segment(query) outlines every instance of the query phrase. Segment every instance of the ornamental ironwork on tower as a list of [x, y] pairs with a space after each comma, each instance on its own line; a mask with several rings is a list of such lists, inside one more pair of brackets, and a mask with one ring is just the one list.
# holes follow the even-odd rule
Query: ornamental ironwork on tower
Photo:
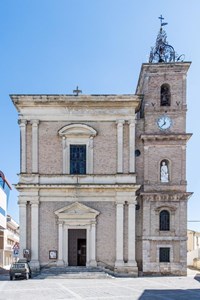
[[159, 18], [161, 23], [160, 29], [157, 37], [155, 46], [151, 48], [149, 59], [149, 63], [158, 63], [177, 62], [182, 62], [184, 59], [184, 55], [179, 55], [177, 54], [172, 46], [168, 44], [167, 40], [167, 36], [165, 30], [162, 28], [168, 24], [163, 22], [164, 18], [163, 19], [162, 14]]

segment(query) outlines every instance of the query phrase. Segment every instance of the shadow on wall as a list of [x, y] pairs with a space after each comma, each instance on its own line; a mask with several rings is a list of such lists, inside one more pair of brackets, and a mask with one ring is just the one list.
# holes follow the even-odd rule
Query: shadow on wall
[[159, 299], [177, 300], [181, 299], [182, 300], [189, 300], [187, 299], [195, 300], [199, 300], [200, 298], [200, 289], [191, 289], [181, 290], [177, 289], [171, 290], [157, 290], [151, 289], [153, 290], [145, 290], [142, 295], [137, 299], [140, 300], [161, 300]]

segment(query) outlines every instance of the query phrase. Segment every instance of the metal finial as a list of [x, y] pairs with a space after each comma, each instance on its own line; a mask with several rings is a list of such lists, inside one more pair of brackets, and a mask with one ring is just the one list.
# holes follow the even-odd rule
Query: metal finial
[[82, 90], [79, 90], [78, 86], [77, 85], [76, 90], [73, 90], [74, 95], [77, 96], [80, 94], [78, 93], [82, 93]]
[[168, 44], [167, 40], [167, 36], [165, 30], [163, 30], [163, 26], [167, 25], [169, 23], [164, 23], [163, 21], [164, 19], [162, 15], [159, 16], [161, 17], [157, 17], [160, 19], [161, 25], [159, 32], [157, 36], [156, 42], [155, 46], [151, 48], [149, 59], [149, 63], [163, 63], [172, 62], [183, 61], [184, 59], [184, 55], [178, 56], [174, 49], [171, 45]]

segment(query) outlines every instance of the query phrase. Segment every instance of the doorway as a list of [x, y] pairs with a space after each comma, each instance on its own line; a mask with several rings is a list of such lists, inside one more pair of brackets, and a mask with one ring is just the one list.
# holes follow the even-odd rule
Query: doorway
[[78, 245], [77, 258], [78, 266], [86, 266], [86, 239], [78, 239]]
[[87, 255], [86, 242], [86, 229], [69, 229], [68, 232], [68, 262], [69, 266], [86, 266]]

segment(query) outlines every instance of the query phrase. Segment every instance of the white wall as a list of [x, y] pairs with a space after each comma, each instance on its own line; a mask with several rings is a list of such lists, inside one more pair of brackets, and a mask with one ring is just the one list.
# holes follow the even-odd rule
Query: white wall
[[196, 259], [200, 259], [200, 248], [196, 249], [192, 251], [189, 251], [187, 254], [187, 265], [189, 266], [193, 266], [193, 259], [198, 258]]
[[0, 188], [0, 208], [2, 208], [5, 212], [5, 216], [1, 214], [1, 211], [0, 214], [0, 227], [6, 228], [6, 222], [7, 210], [7, 206], [6, 195], [4, 191], [3, 191], [1, 187]]

